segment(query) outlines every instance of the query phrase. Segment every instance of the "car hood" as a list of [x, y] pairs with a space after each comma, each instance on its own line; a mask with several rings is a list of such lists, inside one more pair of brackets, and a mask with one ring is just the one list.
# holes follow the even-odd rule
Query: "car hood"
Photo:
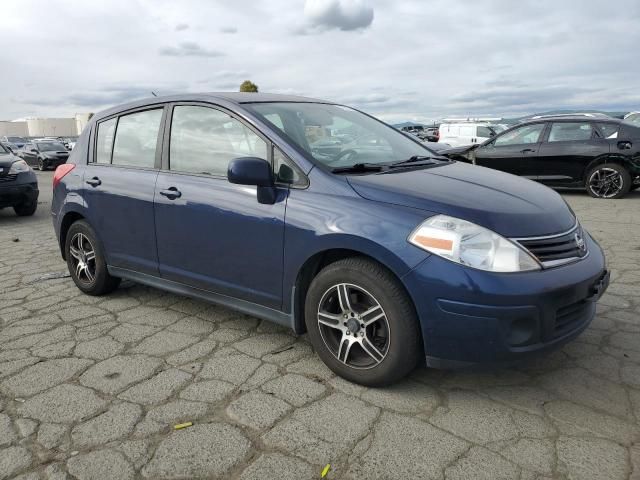
[[0, 170], [1, 168], [4, 172], [4, 169], [10, 168], [11, 164], [15, 162], [16, 161], [21, 160], [20, 158], [12, 154], [0, 154]]
[[506, 237], [520, 237], [541, 236], [569, 230], [575, 223], [575, 216], [563, 199], [558, 193], [538, 183], [509, 174], [458, 162], [420, 170], [412, 169], [384, 173], [348, 177], [348, 181], [357, 193], [366, 199], [425, 210], [425, 218], [433, 214], [446, 214], [472, 222], [490, 229]]

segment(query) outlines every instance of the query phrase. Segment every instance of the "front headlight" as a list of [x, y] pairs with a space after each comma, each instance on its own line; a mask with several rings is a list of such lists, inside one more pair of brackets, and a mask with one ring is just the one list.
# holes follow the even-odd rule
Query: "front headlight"
[[444, 215], [437, 215], [426, 220], [413, 231], [408, 239], [411, 244], [437, 255], [463, 265], [483, 270], [495, 272], [515, 272], [537, 270], [541, 268], [539, 264], [530, 254], [513, 242], [485, 228], [464, 220]]
[[15, 174], [28, 171], [30, 170], [30, 168], [27, 163], [23, 160], [19, 160], [19, 161], [14, 162], [11, 166], [9, 171], [8, 174]]

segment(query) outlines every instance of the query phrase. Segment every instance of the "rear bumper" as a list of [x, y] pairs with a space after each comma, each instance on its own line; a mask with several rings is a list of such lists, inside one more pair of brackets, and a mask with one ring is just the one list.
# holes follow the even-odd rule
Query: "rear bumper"
[[609, 276], [602, 251], [595, 241], [587, 235], [589, 254], [586, 258], [568, 265], [536, 272], [498, 274], [466, 268], [432, 255], [402, 279], [414, 301], [421, 324], [427, 365], [439, 368], [450, 368], [482, 363], [507, 363], [557, 348], [575, 338], [585, 330], [595, 315], [595, 303], [608, 286]]
[[31, 171], [18, 174], [16, 180], [9, 182], [0, 182], [0, 208], [12, 206], [28, 202], [37, 201], [39, 193], [36, 175]]

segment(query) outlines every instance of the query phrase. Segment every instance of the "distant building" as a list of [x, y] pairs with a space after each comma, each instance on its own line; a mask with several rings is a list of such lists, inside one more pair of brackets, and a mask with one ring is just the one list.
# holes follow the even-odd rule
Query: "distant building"
[[41, 118], [35, 117], [22, 119], [14, 121], [0, 121], [0, 136], [43, 137], [49, 136], [72, 137], [78, 136], [87, 124], [91, 114], [87, 113], [80, 113], [71, 118]]

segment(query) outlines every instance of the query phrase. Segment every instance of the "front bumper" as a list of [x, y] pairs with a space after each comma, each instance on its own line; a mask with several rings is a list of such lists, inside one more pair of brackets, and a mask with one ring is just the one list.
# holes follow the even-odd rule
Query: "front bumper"
[[39, 193], [36, 174], [32, 171], [19, 173], [14, 181], [8, 181], [5, 176], [5, 181], [0, 181], [0, 208], [10, 207], [24, 203], [29, 203], [37, 201]]
[[578, 336], [589, 325], [595, 314], [595, 303], [609, 285], [609, 275], [602, 250], [590, 236], [586, 235], [589, 255], [583, 259], [564, 266], [533, 272], [499, 274], [467, 268], [433, 255], [402, 278], [414, 301], [421, 324], [427, 365], [438, 368], [449, 368], [481, 363], [505, 363], [559, 347]]

